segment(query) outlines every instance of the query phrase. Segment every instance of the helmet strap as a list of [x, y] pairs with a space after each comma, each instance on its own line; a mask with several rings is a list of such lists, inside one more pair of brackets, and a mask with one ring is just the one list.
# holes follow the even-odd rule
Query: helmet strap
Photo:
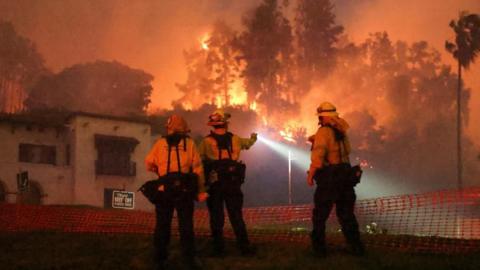
[[226, 129], [227, 128], [227, 124], [222, 124], [220, 125], [213, 125], [213, 128], [216, 129]]

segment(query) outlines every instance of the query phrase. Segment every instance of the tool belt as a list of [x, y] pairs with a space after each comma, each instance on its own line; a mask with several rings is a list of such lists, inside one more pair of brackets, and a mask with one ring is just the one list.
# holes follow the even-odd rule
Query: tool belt
[[[343, 163], [324, 166], [323, 168], [317, 170], [314, 175], [314, 179], [317, 185], [323, 185], [345, 187], [353, 187], [360, 183], [361, 177], [363, 172], [360, 165], [351, 166], [349, 162], [347, 163]], [[342, 155], [342, 149], [345, 149], [345, 136], [335, 128], [327, 126], [333, 130], [335, 135], [335, 140], [337, 141], [339, 148], [340, 160], [344, 160], [344, 157]]]
[[[245, 182], [246, 166], [244, 163], [232, 159], [233, 146], [232, 141], [233, 134], [229, 132], [225, 133], [227, 134], [219, 135], [212, 132], [207, 136], [212, 138], [217, 142], [218, 152], [218, 158], [215, 160], [208, 160], [204, 161], [204, 166], [206, 185], [211, 187], [213, 185], [222, 186], [222, 189], [235, 189], [240, 187]], [[222, 150], [226, 150], [229, 158], [222, 158]]]
[[314, 179], [318, 187], [319, 186], [326, 186], [353, 187], [360, 183], [361, 176], [363, 172], [360, 166], [358, 165], [352, 167], [349, 163], [340, 163], [342, 164], [329, 165], [325, 166], [320, 169], [317, 169], [314, 175]]
[[[176, 149], [178, 172], [170, 172], [171, 152], [172, 145], [169, 144], [167, 167], [167, 174], [159, 177], [159, 178], [145, 182], [139, 189], [143, 194], [151, 203], [156, 204], [161, 202], [162, 198], [183, 199], [189, 198], [194, 199], [198, 191], [198, 175], [192, 172], [186, 173], [181, 172], [179, 151], [178, 146], [178, 141], [177, 144], [173, 145]], [[184, 149], [186, 152], [186, 138], [183, 138], [184, 142]]]
[[244, 183], [245, 179], [246, 170], [246, 166], [244, 163], [229, 159], [224, 159], [220, 160], [216, 160], [208, 161], [204, 162], [205, 177], [207, 186], [210, 186], [218, 182], [224, 182], [228, 185], [237, 185], [239, 186]]
[[157, 179], [151, 180], [144, 183], [139, 189], [143, 194], [151, 203], [155, 204], [160, 202], [162, 198], [166, 196], [179, 199], [189, 197], [194, 198], [198, 190], [198, 176], [193, 173], [183, 174], [185, 173], [172, 173], [162, 176]]

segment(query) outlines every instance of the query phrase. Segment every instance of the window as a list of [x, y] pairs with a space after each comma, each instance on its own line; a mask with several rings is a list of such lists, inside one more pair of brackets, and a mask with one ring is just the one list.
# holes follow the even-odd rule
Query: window
[[131, 176], [136, 176], [136, 163], [130, 160], [131, 154], [135, 148], [139, 141], [134, 138], [102, 135], [96, 134], [95, 137], [95, 144], [99, 158], [96, 161], [96, 175], [108, 175]]
[[39, 145], [29, 144], [19, 144], [19, 161], [22, 162], [34, 163], [49, 164], [56, 165], [56, 147], [54, 146]]

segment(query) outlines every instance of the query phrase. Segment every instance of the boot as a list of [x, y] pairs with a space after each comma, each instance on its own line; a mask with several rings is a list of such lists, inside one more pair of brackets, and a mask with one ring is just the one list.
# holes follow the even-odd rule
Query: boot
[[251, 257], [256, 255], [257, 251], [255, 247], [251, 245], [241, 245], [239, 248], [242, 256], [247, 257]]
[[213, 241], [212, 245], [211, 254], [210, 252], [210, 257], [218, 257], [220, 258], [225, 256], [226, 254], [225, 250], [225, 246], [224, 246], [223, 242]]
[[356, 256], [364, 256], [365, 254], [366, 253], [364, 244], [362, 242], [359, 242], [352, 244], [350, 248], [350, 254]]
[[314, 243], [313, 248], [313, 255], [318, 258], [325, 258], [327, 255], [327, 251], [325, 246], [323, 245], [315, 245]]
[[167, 268], [167, 266], [166, 261], [162, 261], [164, 260], [155, 262], [154, 269], [155, 270], [166, 270]]
[[194, 257], [187, 257], [185, 261], [186, 263], [187, 269], [192, 270], [201, 270], [202, 268], [202, 264], [200, 260], [198, 258]]

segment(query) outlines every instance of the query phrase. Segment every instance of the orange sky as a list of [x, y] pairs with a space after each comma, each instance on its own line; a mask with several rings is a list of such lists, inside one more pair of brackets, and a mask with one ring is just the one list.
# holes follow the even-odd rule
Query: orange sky
[[[180, 1], [160, 0], [147, 0], [137, 1], [115, 0], [89, 1], [79, 0], [46, 1], [28, 0], [0, 0], [0, 18], [12, 21], [18, 32], [34, 41], [45, 58], [47, 66], [55, 71], [74, 64], [99, 59], [119, 61], [132, 67], [143, 69], [155, 76], [152, 108], [169, 107], [172, 100], [180, 97], [174, 82], [182, 82], [186, 76], [183, 61], [182, 50], [197, 45], [201, 37], [215, 20], [222, 18], [235, 25], [239, 25], [242, 14], [257, 4], [261, 0], [239, 0], [235, 1], [217, 0], [184, 0]], [[460, 10], [480, 13], [480, 0], [474, 0], [336, 0], [338, 21], [346, 27], [346, 32], [355, 41], [359, 42], [366, 38], [370, 32], [387, 30], [393, 40], [399, 39], [409, 41], [427, 40], [443, 53], [444, 39], [452, 39], [452, 33], [448, 25], [450, 20], [457, 17]], [[473, 117], [468, 128], [469, 133], [475, 141], [480, 142], [480, 125], [476, 124], [480, 115], [480, 63], [476, 63], [465, 75], [466, 83], [473, 90], [470, 106]], [[453, 64], [452, 58], [448, 55], [444, 55], [443, 60]]]

